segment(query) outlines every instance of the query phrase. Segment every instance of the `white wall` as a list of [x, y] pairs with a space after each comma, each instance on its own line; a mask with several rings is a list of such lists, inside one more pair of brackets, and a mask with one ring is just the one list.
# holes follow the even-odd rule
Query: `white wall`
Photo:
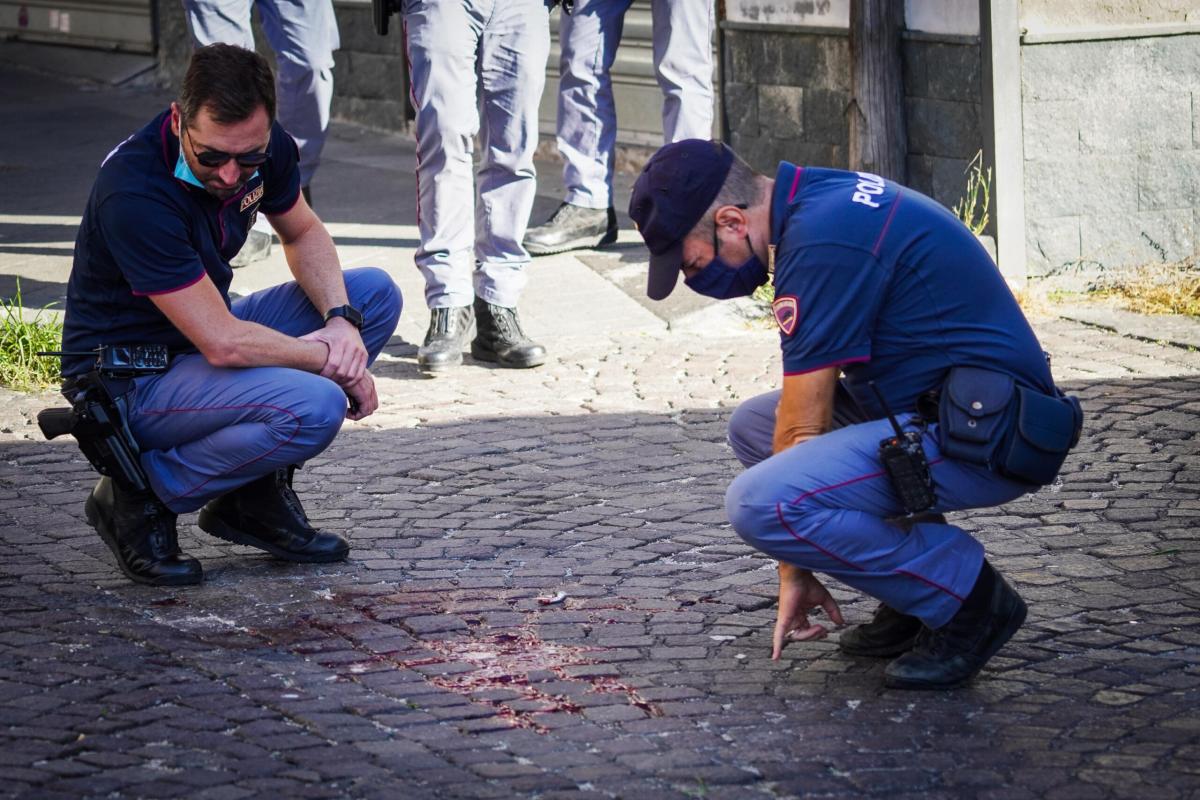
[[906, 27], [910, 30], [939, 34], [976, 35], [980, 34], [979, 7], [979, 0], [907, 0], [905, 12]]
[[[797, 25], [846, 29], [849, 24], [849, 12], [850, 0], [726, 0], [726, 17], [729, 21], [758, 23], [772, 25]], [[979, 0], [906, 0], [906, 26], [911, 30], [943, 34], [979, 35]]]
[[849, 0], [726, 0], [726, 19], [730, 21], [783, 25], [798, 25], [846, 29], [849, 24]]

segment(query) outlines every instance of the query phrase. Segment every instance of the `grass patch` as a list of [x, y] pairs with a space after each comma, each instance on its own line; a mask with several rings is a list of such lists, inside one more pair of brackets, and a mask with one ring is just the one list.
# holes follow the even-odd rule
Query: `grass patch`
[[1181, 261], [1105, 271], [1088, 286], [1088, 293], [1097, 297], [1115, 300], [1131, 311], [1150, 314], [1172, 314], [1200, 316], [1200, 264], [1194, 256]]
[[1021, 287], [1013, 289], [1015, 296], [1026, 313], [1038, 315], [1055, 314], [1056, 307], [1092, 303], [1148, 315], [1171, 315], [1200, 316], [1200, 260], [1193, 256], [1176, 262], [1143, 264], [1129, 267], [1109, 267], [1093, 262], [1079, 262], [1064, 265], [1047, 274], [1029, 278]]
[[57, 386], [61, 379], [59, 358], [37, 357], [37, 351], [60, 349], [62, 338], [62, 322], [51, 315], [42, 315], [49, 305], [37, 311], [31, 320], [23, 317], [20, 285], [19, 280], [13, 298], [0, 299], [2, 314], [0, 321], [0, 385], [21, 391], [28, 391]]

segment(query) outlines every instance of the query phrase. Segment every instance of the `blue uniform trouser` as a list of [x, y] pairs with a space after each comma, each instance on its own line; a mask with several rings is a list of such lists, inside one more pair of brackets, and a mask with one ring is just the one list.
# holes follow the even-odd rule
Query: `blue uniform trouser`
[[333, 51], [339, 48], [339, 35], [332, 0], [184, 0], [189, 25], [197, 47], [222, 42], [255, 50], [251, 21], [251, 6], [257, 5], [263, 30], [276, 56], [278, 95], [278, 121], [297, 142], [302, 186], [310, 184], [327, 137], [333, 88]]
[[[430, 308], [468, 306], [476, 296], [499, 306], [515, 307], [525, 283], [529, 255], [522, 244], [537, 189], [533, 157], [538, 141], [538, 108], [544, 84], [549, 38], [547, 0], [404, 0], [403, 18], [416, 118], [419, 247], [414, 258], [426, 281], [426, 302]], [[482, 151], [476, 179], [472, 144], [479, 133]]]
[[[216, 368], [197, 353], [174, 358], [168, 372], [136, 379], [128, 397], [128, 423], [142, 451], [141, 462], [156, 495], [175, 513], [191, 512], [211, 500], [276, 469], [304, 461], [324, 451], [340, 428], [348, 408], [347, 396], [335, 382], [316, 374], [283, 367]], [[370, 268], [345, 271], [345, 281], [350, 304], [363, 311], [362, 339], [373, 362], [396, 328], [401, 306], [401, 294], [386, 271]], [[232, 311], [239, 319], [259, 323], [294, 337], [318, 330], [325, 322], [295, 281], [253, 293], [234, 302]]]
[[[567, 203], [600, 209], [612, 206], [612, 183], [617, 123], [610, 73], [622, 35], [624, 16], [633, 0], [577, 0], [573, 13], [561, 17], [560, 30], [561, 53], [557, 127], [557, 146], [565, 161], [563, 173]], [[710, 0], [652, 0], [653, 69], [664, 98], [662, 110], [664, 144], [690, 138], [710, 139], [713, 125], [713, 57], [714, 3]]]
[[[781, 561], [831, 576], [936, 629], [947, 622], [957, 611], [978, 577], [984, 555], [982, 545], [959, 527], [949, 524], [917, 523], [907, 532], [888, 520], [904, 514], [878, 458], [879, 441], [893, 434], [887, 419], [847, 425], [773, 455], [771, 446], [779, 391], [749, 399], [736, 410], [730, 422], [729, 439], [734, 452], [748, 469], [733, 481], [726, 493], [726, 510], [734, 529], [748, 544]], [[1029, 486], [1004, 479], [987, 469], [940, 456], [934, 424], [922, 439], [935, 484], [937, 504], [931, 511], [942, 512], [1004, 504], [1031, 490]]]

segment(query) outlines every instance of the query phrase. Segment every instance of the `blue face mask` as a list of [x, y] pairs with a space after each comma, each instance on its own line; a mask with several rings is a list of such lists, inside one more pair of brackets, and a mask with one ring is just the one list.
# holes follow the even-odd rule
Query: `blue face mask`
[[181, 150], [178, 156], [174, 171], [174, 177], [199, 188], [204, 189], [204, 184], [200, 182], [188, 165], [183, 155]]
[[[718, 255], [705, 267], [699, 272], [685, 279], [685, 285], [697, 293], [716, 299], [727, 299], [751, 295], [757, 288], [767, 282], [769, 275], [767, 267], [751, 249], [751, 257], [739, 266], [730, 265]], [[714, 253], [716, 250], [716, 243], [714, 234]], [[749, 237], [745, 238], [749, 246]]]

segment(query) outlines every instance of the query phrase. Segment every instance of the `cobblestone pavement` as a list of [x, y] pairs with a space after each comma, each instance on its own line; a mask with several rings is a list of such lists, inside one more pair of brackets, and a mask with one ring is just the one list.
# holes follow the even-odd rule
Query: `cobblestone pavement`
[[[714, 798], [775, 797], [1186, 798], [1200, 794], [1200, 497], [1200, 356], [1068, 323], [1044, 319], [1038, 326], [1059, 378], [1081, 395], [1089, 415], [1085, 436], [1058, 484], [1007, 506], [956, 515], [1031, 603], [1028, 623], [970, 687], [943, 694], [882, 691], [881, 662], [840, 656], [833, 641], [791, 646], [780, 663], [768, 660], [775, 584], [772, 565], [733, 536], [722, 511], [723, 490], [738, 468], [722, 438], [729, 410], [739, 399], [772, 386], [778, 371], [776, 336], [766, 329], [713, 337], [673, 334], [559, 340], [545, 368], [517, 373], [472, 364], [435, 381], [417, 375], [414, 346], [397, 341], [378, 366], [385, 407], [363, 424], [349, 424], [329, 451], [298, 474], [298, 488], [322, 526], [348, 534], [355, 547], [348, 563], [325, 566], [284, 565], [199, 532], [191, 515], [181, 518], [181, 544], [205, 563], [203, 587], [173, 590], [134, 586], [119, 576], [105, 547], [83, 520], [82, 501], [94, 478], [72, 444], [41, 442], [21, 420], [48, 399], [8, 397], [0, 467], [0, 743], [0, 795], [38, 797], [369, 797]], [[866, 620], [874, 603], [834, 586], [850, 622]]]
[[[699, 317], [675, 333], [612, 287], [640, 281], [636, 254], [554, 259], [536, 261], [526, 300], [528, 328], [551, 348], [550, 364], [519, 373], [472, 364], [432, 381], [416, 373], [413, 340], [424, 327], [412, 259], [410, 150], [370, 132], [338, 131], [318, 183], [321, 214], [336, 225], [344, 263], [387, 265], [411, 298], [396, 340], [376, 366], [384, 406], [364, 423], [349, 423], [329, 451], [297, 474], [298, 488], [320, 525], [348, 534], [355, 550], [344, 565], [287, 566], [200, 533], [191, 514], [180, 519], [182, 546], [204, 562], [205, 585], [176, 591], [127, 583], [81, 512], [94, 476], [72, 443], [42, 441], [30, 421], [54, 396], [0, 395], [0, 796], [155, 798], [686, 798], [822, 797], [955, 798], [1183, 798], [1200, 796], [1200, 447], [1200, 355], [1077, 324], [1045, 319], [1037, 325], [1060, 380], [1080, 394], [1089, 413], [1085, 437], [1058, 484], [1008, 506], [957, 515], [1031, 603], [1029, 622], [972, 686], [942, 695], [883, 691], [880, 662], [843, 657], [832, 640], [789, 647], [780, 663], [768, 660], [775, 588], [772, 564], [743, 545], [725, 523], [722, 492], [739, 468], [723, 440], [729, 410], [741, 399], [774, 386], [779, 372], [776, 336]], [[83, 194], [100, 157], [166, 102], [160, 95], [73, 86], [0, 70], [0, 154], [0, 211], [0, 283], [18, 276], [34, 305], [60, 298]], [[874, 602], [832, 586], [852, 624], [869, 618]], [[249, 291], [287, 272], [279, 262], [239, 272]]]

